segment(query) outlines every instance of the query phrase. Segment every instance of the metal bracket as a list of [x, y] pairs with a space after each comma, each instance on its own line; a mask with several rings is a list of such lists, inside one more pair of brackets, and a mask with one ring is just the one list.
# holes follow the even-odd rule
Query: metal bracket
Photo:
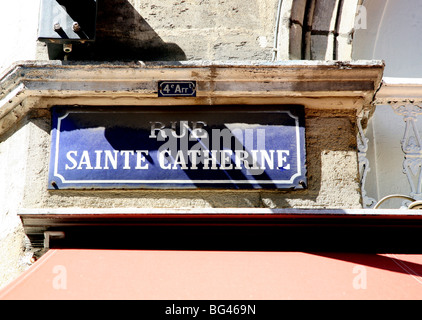
[[65, 237], [65, 233], [60, 231], [45, 231], [44, 234], [44, 249], [49, 249], [50, 247], [50, 240], [55, 239], [62, 239]]
[[78, 42], [95, 41], [97, 9], [98, 0], [41, 0], [39, 26], [38, 40], [49, 43], [68, 44]]

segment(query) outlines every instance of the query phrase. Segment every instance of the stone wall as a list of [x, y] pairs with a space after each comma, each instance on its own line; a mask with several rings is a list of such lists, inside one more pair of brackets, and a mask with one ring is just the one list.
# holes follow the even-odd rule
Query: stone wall
[[[236, 0], [192, 0], [164, 1], [150, 0], [146, 1], [130, 0], [111, 0], [98, 2], [97, 36], [94, 44], [75, 45], [72, 53], [68, 56], [68, 60], [125, 61], [168, 61], [191, 60], [270, 60], [272, 56], [277, 0], [246, 1]], [[55, 59], [63, 59], [64, 54], [60, 45], [49, 45], [40, 56]]]
[[23, 197], [22, 207], [38, 209], [45, 208], [82, 208], [254, 208], [361, 208], [356, 147], [356, 136], [353, 111], [337, 111], [307, 110], [306, 115], [306, 130], [308, 185], [307, 190], [285, 191], [242, 191], [170, 190], [97, 191], [87, 190], [72, 191], [66, 190], [47, 191], [50, 144], [50, 125], [48, 119], [40, 118], [31, 120], [30, 139], [27, 146], [28, 160], [26, 167], [25, 190]]
[[[97, 38], [96, 43], [75, 46], [73, 52], [67, 58], [71, 60], [124, 61], [142, 60], [147, 61], [208, 60], [292, 60], [296, 59], [323, 60], [350, 60], [351, 58], [356, 13], [362, 0], [285, 0], [281, 2], [277, 0], [246, 1], [236, 0], [182, 0], [171, 2], [152, 0], [145, 1], [131, 0], [112, 0], [98, 3]], [[64, 59], [64, 54], [60, 45], [44, 45], [45, 49], [39, 51], [39, 58]]]
[[[115, 0], [99, 1], [96, 42], [92, 44], [74, 45], [73, 52], [65, 57], [61, 46], [37, 42], [37, 30], [39, 0], [17, 0], [0, 3], [0, 32], [8, 50], [0, 50], [0, 73], [18, 60], [43, 60], [110, 61], [165, 61], [198, 60], [220, 61], [259, 60], [319, 59], [350, 58], [350, 43], [346, 41], [344, 46], [340, 46], [339, 35], [349, 35], [351, 22], [341, 25], [343, 15], [355, 15], [357, 0], [343, 1], [327, 1], [309, 0], [285, 1], [279, 9], [279, 0], [185, 0], [165, 1]], [[132, 191], [128, 192], [116, 191], [46, 191], [50, 142], [50, 118], [44, 114], [32, 114], [14, 125], [0, 140], [0, 287], [5, 285], [29, 265], [30, 251], [18, 215], [18, 208], [111, 208], [115, 207], [196, 208], [260, 207], [267, 208], [360, 208], [360, 196], [356, 144], [355, 114], [352, 109], [341, 111], [321, 105], [321, 109], [306, 110], [306, 123], [309, 189], [294, 192], [272, 191], [227, 192], [223, 191]], [[0, 99], [7, 99], [1, 91]], [[279, 54], [274, 56], [274, 46]]]
[[39, 0], [16, 0], [12, 1], [2, 2], [0, 5], [0, 33], [2, 41], [2, 50], [0, 50], [0, 73], [18, 60], [33, 60], [37, 58], [37, 34], [38, 22]]
[[[124, 61], [235, 60], [289, 60], [293, 59], [328, 60], [350, 60], [351, 56], [356, 12], [362, 0], [331, 0], [327, 1], [313, 0], [267, 0], [257, 1], [225, 0], [212, 1], [208, 0], [182, 0], [171, 2], [152, 0], [143, 1], [133, 0], [98, 1], [97, 40], [92, 44], [74, 45], [73, 52], [65, 58], [71, 60]], [[34, 60], [65, 59], [62, 46], [37, 42], [37, 31], [40, 0], [18, 0], [3, 4], [0, 13], [0, 29], [5, 31], [3, 41], [10, 44], [10, 50], [0, 51], [0, 71], [8, 67], [17, 60]]]
[[1, 137], [0, 142], [0, 238], [0, 287], [11, 280], [18, 275], [30, 265], [31, 249], [18, 216], [18, 208], [21, 207], [25, 190], [26, 180], [26, 167], [28, 159], [29, 139], [31, 124], [25, 120], [19, 124], [8, 134]]

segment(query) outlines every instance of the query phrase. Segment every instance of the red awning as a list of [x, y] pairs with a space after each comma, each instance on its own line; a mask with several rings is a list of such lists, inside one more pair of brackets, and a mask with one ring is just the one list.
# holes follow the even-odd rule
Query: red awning
[[422, 299], [422, 255], [387, 254], [319, 253], [285, 252], [158, 251], [121, 250], [80, 250], [61, 249], [49, 251], [19, 278], [0, 291], [0, 299], [95, 299], [204, 300], [317, 299]]

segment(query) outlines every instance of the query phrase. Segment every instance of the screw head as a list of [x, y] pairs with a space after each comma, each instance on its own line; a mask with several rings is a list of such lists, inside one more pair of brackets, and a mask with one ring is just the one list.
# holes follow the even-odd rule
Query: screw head
[[60, 24], [61, 23], [58, 22], [54, 23], [53, 27], [54, 31], [58, 31], [62, 29]]
[[79, 32], [81, 29], [81, 27], [78, 22], [74, 22], [72, 26], [74, 32]]

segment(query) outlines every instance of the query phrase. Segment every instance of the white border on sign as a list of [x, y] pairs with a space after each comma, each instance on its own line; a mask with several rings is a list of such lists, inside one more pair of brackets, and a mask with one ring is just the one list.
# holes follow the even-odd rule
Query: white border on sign
[[[291, 112], [287, 110], [280, 110], [279, 112], [286, 113], [295, 120], [296, 130], [297, 161], [298, 172], [292, 176], [290, 180], [216, 180], [67, 180], [62, 175], [57, 172], [58, 168], [59, 149], [59, 145], [61, 129], [61, 122], [71, 113], [83, 113], [86, 111], [69, 111], [63, 116], [58, 118], [56, 133], [55, 155], [54, 164], [54, 176], [60, 179], [63, 184], [284, 184], [293, 183], [296, 178], [302, 175], [302, 168], [300, 146], [300, 131], [299, 118], [291, 114]], [[259, 111], [260, 114], [266, 111]]]

